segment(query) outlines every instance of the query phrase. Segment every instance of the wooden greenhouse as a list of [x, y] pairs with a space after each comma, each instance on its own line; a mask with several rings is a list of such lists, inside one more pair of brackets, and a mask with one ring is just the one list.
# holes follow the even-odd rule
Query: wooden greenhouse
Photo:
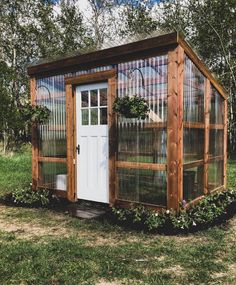
[[[28, 68], [30, 82], [32, 103], [46, 106], [51, 110], [48, 122], [34, 127], [32, 136], [33, 154], [33, 185], [35, 189], [48, 188], [71, 201], [75, 201], [79, 199], [119, 205], [125, 207], [136, 204], [141, 204], [156, 208], [178, 209], [180, 203], [184, 200], [190, 203], [197, 201], [211, 192], [226, 188], [226, 173], [227, 107], [226, 94], [224, 90], [182, 37], [179, 33], [175, 32], [86, 53], [82, 52], [70, 57], [54, 60], [37, 62]], [[148, 103], [149, 111], [145, 119], [126, 118], [113, 112], [114, 98], [134, 95], [144, 98]]]

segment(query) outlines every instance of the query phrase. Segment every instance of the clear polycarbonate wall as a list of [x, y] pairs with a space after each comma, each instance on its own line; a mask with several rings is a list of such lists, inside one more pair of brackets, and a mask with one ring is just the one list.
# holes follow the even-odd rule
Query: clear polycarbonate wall
[[223, 176], [224, 124], [224, 98], [216, 90], [213, 86], [211, 86], [209, 106], [209, 112], [210, 122], [208, 134], [209, 138], [209, 150], [204, 149], [206, 132], [205, 127], [206, 103], [206, 98], [205, 89], [206, 79], [192, 61], [187, 56], [185, 57], [184, 80], [184, 116], [183, 147], [184, 155], [183, 160], [184, 164], [183, 169], [183, 198], [188, 201], [190, 201], [204, 194], [204, 152], [206, 151], [209, 155], [208, 162], [208, 188], [210, 192], [223, 184]]
[[209, 106], [210, 116], [210, 133], [209, 156], [210, 160], [209, 165], [209, 190], [211, 191], [220, 186], [223, 185], [223, 168], [224, 162], [223, 158], [224, 152], [224, 115], [225, 117], [224, 110], [224, 100], [217, 90], [211, 85], [210, 108]]
[[117, 198], [123, 200], [159, 205], [166, 205], [166, 193], [167, 189], [166, 178], [166, 171], [160, 171], [149, 169], [149, 164], [166, 164], [167, 128], [167, 55], [123, 63], [118, 65], [118, 91], [117, 95], [120, 97], [127, 96], [139, 96], [145, 99], [148, 103], [150, 111], [146, 119], [132, 119], [118, 116], [117, 121], [117, 136], [118, 140], [117, 161], [121, 161], [129, 162], [128, 167], [120, 167], [116, 169], [117, 175]]
[[[189, 201], [203, 195], [204, 185], [203, 187], [204, 177], [204, 150], [205, 128], [205, 97], [204, 95], [206, 78], [202, 74], [190, 59], [186, 55], [185, 59], [184, 72], [184, 91], [183, 98], [184, 96], [183, 117], [184, 124], [183, 131], [183, 161], [184, 165], [183, 176], [183, 200]], [[193, 167], [193, 163], [197, 161], [199, 163]]]

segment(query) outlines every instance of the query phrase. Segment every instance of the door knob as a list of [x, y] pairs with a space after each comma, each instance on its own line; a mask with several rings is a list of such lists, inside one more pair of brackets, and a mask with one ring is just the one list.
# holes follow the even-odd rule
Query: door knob
[[78, 144], [76, 148], [78, 155], [80, 154], [80, 145]]

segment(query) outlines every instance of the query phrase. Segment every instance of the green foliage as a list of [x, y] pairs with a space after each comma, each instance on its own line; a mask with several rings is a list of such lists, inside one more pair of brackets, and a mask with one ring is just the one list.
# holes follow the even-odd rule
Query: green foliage
[[236, 190], [229, 190], [217, 193], [207, 196], [203, 199], [196, 205], [191, 205], [187, 208], [182, 208], [178, 216], [173, 210], [163, 210], [159, 212], [140, 206], [128, 209], [112, 208], [113, 213], [117, 220], [125, 223], [130, 226], [134, 226], [137, 228], [150, 231], [168, 231], [172, 232], [181, 231], [185, 231], [202, 228], [215, 223], [219, 219], [223, 217], [227, 212], [230, 206], [236, 203]]
[[158, 23], [151, 15], [151, 11], [152, 5], [150, 0], [146, 1], [135, 0], [131, 1], [123, 1], [126, 2], [126, 6], [122, 16], [123, 23], [123, 27], [119, 33], [123, 36], [143, 35], [141, 34], [146, 35], [154, 31], [158, 28]]
[[45, 206], [49, 205], [51, 196], [50, 191], [45, 189], [34, 191], [32, 190], [32, 186], [30, 185], [26, 187], [24, 187], [20, 186], [14, 189], [11, 194], [11, 198], [13, 203], [17, 205], [26, 206]]
[[20, 149], [13, 155], [10, 154], [6, 155], [0, 155], [0, 197], [11, 191], [11, 190], [20, 186], [27, 185], [29, 184], [32, 178], [31, 175], [32, 175], [31, 168], [31, 149], [29, 146], [25, 146]]
[[[0, 66], [0, 139], [3, 143], [4, 151], [13, 149], [16, 144], [20, 144], [30, 140], [30, 129], [28, 125], [28, 121], [38, 122], [45, 121], [47, 110], [43, 110], [39, 107], [29, 109], [28, 105], [29, 91], [29, 82], [26, 70], [27, 66], [32, 62], [42, 57], [52, 57], [80, 49], [84, 49], [93, 44], [89, 30], [84, 24], [82, 15], [76, 6], [75, 1], [67, 1], [63, 0], [57, 1], [25, 0], [22, 4], [22, 0], [1, 0], [0, 5]], [[56, 13], [55, 9], [55, 5], [59, 6], [61, 13]], [[25, 121], [25, 116], [29, 119]]]
[[113, 105], [113, 111], [127, 118], [131, 118], [144, 119], [147, 117], [147, 113], [149, 112], [149, 108], [147, 103], [145, 99], [137, 96], [136, 95], [131, 97], [127, 96], [122, 97], [116, 97], [115, 101]]
[[49, 118], [50, 114], [50, 110], [45, 106], [37, 105], [32, 106], [31, 104], [25, 104], [27, 105], [23, 106], [21, 110], [23, 118], [25, 119], [25, 122], [33, 123], [37, 123], [41, 124], [46, 123]]

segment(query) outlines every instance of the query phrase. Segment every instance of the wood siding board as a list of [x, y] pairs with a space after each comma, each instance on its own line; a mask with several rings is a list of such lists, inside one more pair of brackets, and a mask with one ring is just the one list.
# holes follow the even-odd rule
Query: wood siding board
[[57, 60], [28, 67], [28, 74], [32, 76], [32, 75], [65, 69], [70, 70], [75, 67], [79, 67], [84, 69], [97, 66], [103, 66], [109, 64], [113, 64], [126, 60], [134, 59], [134, 57], [140, 57], [144, 56], [147, 52], [150, 56], [150, 51], [157, 53], [163, 50], [168, 50], [168, 47], [172, 47], [172, 46], [177, 44], [177, 32], [168, 34], [159, 36], [127, 44], [106, 49], [88, 53], [65, 58]]
[[226, 99], [227, 97], [228, 96], [226, 91], [223, 86], [221, 86], [213, 76], [209, 70], [205, 65], [199, 58], [188, 44], [182, 37], [182, 36], [178, 34], [178, 42], [182, 47], [187, 55], [194, 63], [198, 68], [210, 81], [217, 90], [221, 95], [223, 97]]
[[182, 47], [178, 46], [175, 50], [168, 52], [168, 97], [167, 102], [168, 106], [167, 129], [167, 207], [178, 211], [179, 207], [179, 203], [181, 202], [183, 195], [183, 126], [183, 83], [184, 61], [184, 51]]
[[205, 128], [204, 132], [205, 136], [204, 141], [204, 194], [208, 194], [209, 190], [208, 180], [209, 160], [209, 131], [210, 115], [209, 106], [210, 104], [211, 88], [209, 79], [206, 79], [205, 82], [205, 93], [204, 91], [205, 107], [204, 118]]
[[109, 194], [109, 202], [110, 206], [114, 205], [116, 194], [116, 170], [115, 166], [116, 160], [117, 140], [116, 131], [116, 116], [114, 112], [113, 111], [113, 104], [117, 95], [117, 77], [118, 76], [114, 75], [112, 77], [108, 79], [108, 121], [109, 143]]
[[223, 175], [223, 183], [225, 190], [227, 186], [227, 116], [228, 118], [227, 109], [227, 105], [228, 103], [226, 99], [224, 102], [224, 147], [223, 145], [224, 151], [223, 149], [224, 153], [224, 158]]
[[[37, 125], [38, 124], [33, 124], [31, 130], [32, 135], [32, 139], [31, 144], [32, 142], [32, 187], [35, 191], [38, 185], [39, 175], [39, 173], [38, 156], [39, 156], [38, 144]], [[36, 105], [36, 80], [35, 78], [31, 78], [30, 81], [30, 89], [31, 103], [32, 105]]]

